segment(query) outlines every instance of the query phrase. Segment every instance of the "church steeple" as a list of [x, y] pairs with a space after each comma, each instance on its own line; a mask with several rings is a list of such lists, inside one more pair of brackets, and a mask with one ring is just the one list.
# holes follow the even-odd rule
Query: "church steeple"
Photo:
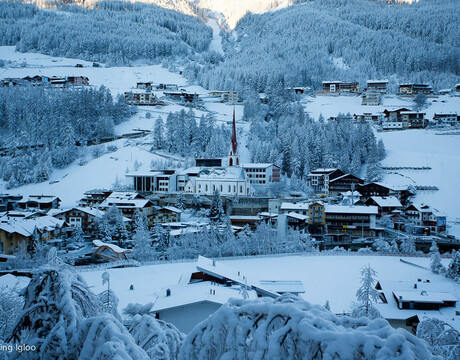
[[236, 134], [236, 127], [235, 110], [235, 106], [233, 109], [232, 134], [231, 139], [231, 148], [229, 154], [229, 161], [228, 165], [231, 166], [238, 166], [239, 164], [238, 149], [238, 144]]

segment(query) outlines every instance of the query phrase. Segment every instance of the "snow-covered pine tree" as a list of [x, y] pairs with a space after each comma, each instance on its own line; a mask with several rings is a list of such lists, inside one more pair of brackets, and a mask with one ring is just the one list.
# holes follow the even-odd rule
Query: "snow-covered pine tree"
[[179, 354], [182, 343], [185, 336], [173, 325], [157, 319], [150, 315], [145, 314], [143, 315], [135, 315], [130, 326], [129, 331], [137, 345], [141, 348], [149, 355], [150, 359], [161, 360], [176, 360], [179, 358]]
[[415, 240], [414, 237], [410, 236], [409, 237], [403, 238], [401, 243], [400, 248], [401, 253], [406, 254], [415, 254], [416, 252]]
[[452, 326], [441, 320], [436, 318], [425, 318], [418, 324], [417, 329], [416, 336], [426, 341], [432, 348], [434, 353], [443, 357], [443, 359], [450, 360], [456, 360], [460, 358], [460, 333], [452, 327]]
[[146, 261], [154, 259], [154, 250], [152, 246], [152, 238], [149, 231], [145, 215], [137, 211], [134, 217], [134, 233], [133, 238], [134, 248], [132, 252], [134, 258], [138, 261]]
[[231, 299], [205, 320], [197, 325], [186, 337], [180, 351], [180, 360], [217, 359], [249, 359], [260, 353], [260, 358], [273, 359], [388, 359], [397, 357], [412, 359], [433, 358], [427, 343], [404, 330], [392, 328], [387, 321], [362, 318], [356, 319], [345, 316], [337, 317], [322, 306], [310, 304], [291, 294], [285, 294], [275, 299], [265, 297], [255, 300]]
[[224, 223], [223, 222], [225, 218], [225, 213], [223, 207], [223, 202], [219, 191], [215, 190], [214, 194], [213, 194], [209, 217], [212, 222], [220, 223]]
[[446, 273], [446, 277], [460, 282], [460, 251], [454, 251], [452, 259], [448, 266]]
[[374, 302], [377, 302], [380, 297], [379, 292], [375, 288], [376, 281], [375, 277], [377, 273], [368, 265], [361, 270], [361, 287], [357, 290], [356, 295], [358, 303], [354, 308], [352, 312], [352, 316], [356, 318], [365, 317], [372, 319], [379, 318], [381, 317], [380, 313], [373, 305]]
[[441, 262], [441, 258], [437, 244], [434, 239], [430, 248], [430, 266], [433, 273], [438, 274], [442, 274], [446, 272], [446, 270], [442, 264]]

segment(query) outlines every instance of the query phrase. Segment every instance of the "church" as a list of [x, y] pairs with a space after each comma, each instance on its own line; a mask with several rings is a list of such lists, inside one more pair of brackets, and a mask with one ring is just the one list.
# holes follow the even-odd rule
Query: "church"
[[167, 193], [181, 192], [210, 195], [217, 191], [226, 196], [251, 196], [258, 193], [264, 193], [270, 184], [280, 182], [280, 168], [276, 165], [268, 163], [247, 163], [241, 164], [238, 149], [235, 114], [235, 110], [233, 110], [232, 133], [228, 157], [212, 159], [195, 159], [195, 166], [182, 170], [153, 170], [149, 172], [135, 172], [126, 174], [127, 177], [132, 177], [135, 191], [146, 193], [154, 192]]

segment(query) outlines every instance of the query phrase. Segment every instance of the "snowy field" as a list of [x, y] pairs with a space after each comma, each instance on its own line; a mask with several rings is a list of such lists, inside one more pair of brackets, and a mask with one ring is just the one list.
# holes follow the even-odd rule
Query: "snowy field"
[[[429, 279], [433, 282], [445, 286], [445, 288], [460, 300], [460, 285], [442, 276], [433, 274], [430, 270], [424, 269], [401, 262], [399, 257], [383, 256], [295, 256], [260, 258], [249, 258], [241, 260], [224, 260], [226, 266], [232, 267], [248, 277], [248, 282], [259, 280], [302, 280], [306, 291], [302, 298], [312, 303], [323, 305], [328, 300], [334, 313], [349, 312], [352, 302], [356, 301], [355, 294], [360, 285], [360, 271], [362, 267], [368, 264], [377, 271], [377, 280], [387, 280], [417, 281], [418, 278]], [[184, 262], [184, 263], [152, 265], [135, 268], [115, 269], [108, 270], [111, 276], [111, 287], [120, 299], [119, 308], [120, 312], [129, 303], [143, 303], [154, 302], [157, 295], [165, 287], [178, 283], [182, 274], [196, 270], [195, 262]], [[105, 290], [101, 278], [103, 271], [81, 272], [83, 277], [93, 289], [97, 293]], [[429, 258], [406, 258], [404, 259], [422, 266], [429, 267]], [[460, 329], [460, 322], [458, 318], [454, 325]], [[452, 319], [446, 315], [445, 321], [451, 321]], [[130, 285], [134, 285], [134, 290], [129, 290]], [[444, 260], [446, 266], [449, 262]]]

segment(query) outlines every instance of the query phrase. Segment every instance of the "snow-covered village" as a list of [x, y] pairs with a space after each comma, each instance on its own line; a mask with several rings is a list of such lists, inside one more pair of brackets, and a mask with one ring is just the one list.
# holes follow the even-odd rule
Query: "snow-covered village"
[[150, 0], [28, 0], [0, 0], [0, 359], [186, 360], [199, 359], [460, 359], [460, 81], [460, 5], [458, 0]]

